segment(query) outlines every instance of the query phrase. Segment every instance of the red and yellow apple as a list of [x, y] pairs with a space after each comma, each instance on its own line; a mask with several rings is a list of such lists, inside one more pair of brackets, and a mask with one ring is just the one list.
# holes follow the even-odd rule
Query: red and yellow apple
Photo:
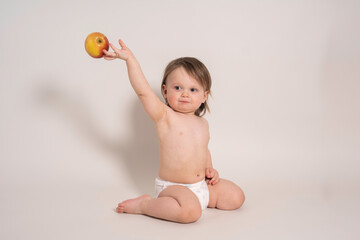
[[103, 57], [104, 53], [103, 52], [104, 49], [107, 50], [109, 49], [109, 42], [106, 36], [101, 33], [97, 32], [95, 32], [88, 35], [85, 41], [85, 47], [86, 51], [91, 57], [95, 58], [99, 58]]

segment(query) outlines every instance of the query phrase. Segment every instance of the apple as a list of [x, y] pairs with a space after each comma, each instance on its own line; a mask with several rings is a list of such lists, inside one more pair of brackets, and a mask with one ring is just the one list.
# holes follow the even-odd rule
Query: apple
[[91, 57], [95, 58], [99, 58], [103, 57], [104, 53], [103, 52], [104, 49], [107, 50], [109, 49], [109, 42], [107, 38], [104, 34], [98, 32], [94, 32], [90, 34], [89, 34], [86, 39], [85, 42], [85, 47], [86, 51]]

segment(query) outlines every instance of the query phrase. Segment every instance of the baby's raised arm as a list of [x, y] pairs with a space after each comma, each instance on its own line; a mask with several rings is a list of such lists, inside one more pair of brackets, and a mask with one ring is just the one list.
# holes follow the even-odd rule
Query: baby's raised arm
[[129, 79], [132, 86], [139, 98], [145, 110], [154, 122], [158, 122], [164, 115], [166, 110], [166, 106], [157, 96], [150, 86], [145, 77], [141, 69], [140, 65], [136, 59], [134, 55], [121, 39], [119, 42], [121, 49], [116, 48], [112, 43], [110, 46], [114, 52], [111, 52], [104, 50], [105, 55], [103, 56], [107, 60], [113, 60], [119, 58], [126, 61], [128, 72]]

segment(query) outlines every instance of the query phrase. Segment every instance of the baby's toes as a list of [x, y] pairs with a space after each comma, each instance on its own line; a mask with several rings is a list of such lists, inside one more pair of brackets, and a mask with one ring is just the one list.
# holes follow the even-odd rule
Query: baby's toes
[[124, 211], [124, 207], [117, 207], [116, 210], [116, 212], [121, 213], [125, 212]]

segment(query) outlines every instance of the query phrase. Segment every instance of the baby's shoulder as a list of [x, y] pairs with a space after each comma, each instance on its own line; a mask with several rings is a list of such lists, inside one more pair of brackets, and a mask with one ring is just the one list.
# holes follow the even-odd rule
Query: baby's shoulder
[[205, 125], [208, 127], [209, 125], [208, 120], [203, 117], [199, 117], [200, 121]]

